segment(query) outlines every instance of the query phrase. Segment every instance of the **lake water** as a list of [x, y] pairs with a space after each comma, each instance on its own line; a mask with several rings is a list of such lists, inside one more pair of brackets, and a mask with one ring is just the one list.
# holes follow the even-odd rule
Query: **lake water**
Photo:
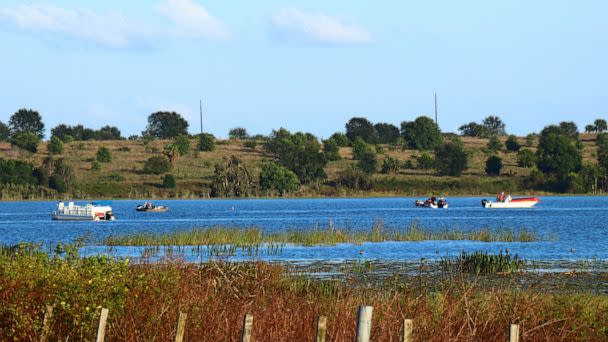
[[[154, 204], [170, 206], [170, 211], [163, 213], [138, 213], [133, 208], [142, 201], [120, 200], [111, 202], [117, 220], [113, 222], [69, 222], [51, 221], [50, 214], [57, 202], [0, 202], [0, 244], [13, 244], [26, 241], [54, 244], [58, 241], [67, 242], [84, 235], [96, 241], [110, 235], [138, 232], [163, 232], [208, 226], [249, 227], [254, 226], [269, 231], [329, 227], [370, 230], [376, 221], [382, 219], [385, 229], [406, 227], [415, 221], [427, 229], [457, 229], [472, 230], [482, 228], [525, 228], [535, 233], [541, 240], [529, 243], [490, 243], [467, 241], [441, 241], [368, 243], [358, 246], [348, 244], [328, 247], [287, 247], [279, 256], [266, 256], [267, 259], [302, 260], [340, 260], [361, 258], [395, 260], [432, 259], [458, 254], [461, 250], [497, 252], [506, 249], [527, 259], [542, 260], [571, 260], [608, 259], [608, 197], [541, 197], [541, 203], [531, 209], [490, 210], [481, 207], [481, 197], [449, 199], [450, 209], [421, 209], [414, 206], [414, 198], [354, 198], [298, 199], [188, 200], [159, 200]], [[121, 254], [140, 253], [138, 248], [123, 248]]]

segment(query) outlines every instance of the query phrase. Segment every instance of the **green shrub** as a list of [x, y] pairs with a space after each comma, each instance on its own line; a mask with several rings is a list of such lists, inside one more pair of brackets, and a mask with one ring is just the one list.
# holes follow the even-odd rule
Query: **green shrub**
[[437, 170], [441, 175], [460, 176], [464, 170], [468, 167], [468, 157], [461, 145], [451, 142], [445, 142], [437, 147], [435, 150], [435, 166]]
[[495, 153], [501, 150], [502, 145], [501, 145], [500, 141], [497, 136], [491, 136], [489, 139], [487, 146], [487, 149], [491, 152]]
[[64, 149], [63, 144], [63, 142], [58, 138], [54, 136], [53, 136], [48, 144], [47, 149], [49, 154], [55, 155], [62, 154]]
[[249, 140], [244, 143], [244, 147], [252, 151], [256, 149], [257, 143], [255, 140]]
[[28, 132], [20, 132], [13, 135], [11, 139], [11, 144], [23, 149], [32, 153], [36, 153], [38, 146], [40, 142], [40, 138], [34, 133]]
[[61, 194], [66, 192], [68, 188], [66, 183], [64, 179], [57, 175], [52, 175], [49, 179], [49, 187], [56, 190], [57, 192]]
[[517, 164], [519, 167], [523, 167], [528, 168], [533, 166], [536, 162], [536, 157], [534, 153], [529, 149], [520, 149], [517, 155]]
[[143, 172], [149, 174], [162, 174], [168, 172], [171, 168], [171, 164], [167, 158], [163, 156], [153, 156], [146, 161], [144, 165]]
[[122, 146], [118, 148], [117, 147], [116, 151], [121, 152], [129, 152], [132, 150], [127, 146]]
[[392, 173], [396, 173], [399, 171], [400, 165], [400, 161], [395, 158], [389, 156], [385, 156], [383, 162], [381, 170], [381, 173], [385, 174]]
[[198, 148], [201, 151], [213, 151], [215, 148], [215, 138], [212, 134], [204, 133], [199, 135]]
[[96, 155], [96, 161], [100, 162], [101, 163], [109, 163], [113, 160], [112, 159], [111, 153], [109, 149], [105, 147], [99, 147], [97, 152]]
[[359, 160], [363, 159], [365, 154], [372, 152], [371, 145], [370, 145], [364, 141], [361, 137], [357, 137], [353, 143], [353, 147], [352, 151], [353, 155], [353, 159], [358, 160]]
[[377, 161], [376, 157], [376, 153], [370, 150], [365, 152], [359, 161], [357, 165], [359, 169], [365, 173], [365, 174], [370, 175], [376, 172], [378, 162]]
[[485, 169], [487, 175], [492, 176], [499, 176], [503, 166], [502, 160], [500, 157], [496, 156], [491, 156], [486, 160], [486, 164]]
[[300, 185], [299, 177], [294, 173], [286, 168], [274, 162], [263, 164], [259, 179], [259, 185], [262, 190], [268, 193], [276, 193], [280, 196], [297, 191]]
[[328, 139], [323, 142], [323, 147], [325, 158], [329, 161], [335, 161], [341, 159], [341, 157], [339, 153], [339, 147], [335, 140], [332, 139]]
[[172, 189], [176, 187], [176, 181], [174, 176], [170, 174], [166, 174], [163, 179], [163, 188], [168, 189]]
[[417, 169], [424, 170], [429, 170], [433, 168], [435, 163], [433, 158], [429, 153], [425, 152], [423, 152], [420, 156], [416, 157], [417, 167]]
[[91, 170], [96, 172], [101, 170], [101, 163], [99, 161], [95, 160], [94, 159], [91, 163]]
[[520, 150], [521, 146], [518, 142], [517, 139], [518, 138], [514, 135], [509, 135], [505, 143], [505, 146], [507, 151], [516, 152]]
[[183, 156], [189, 153], [191, 148], [190, 145], [190, 141], [187, 135], [180, 135], [175, 138], [174, 139], [173, 143], [178, 149], [180, 155]]

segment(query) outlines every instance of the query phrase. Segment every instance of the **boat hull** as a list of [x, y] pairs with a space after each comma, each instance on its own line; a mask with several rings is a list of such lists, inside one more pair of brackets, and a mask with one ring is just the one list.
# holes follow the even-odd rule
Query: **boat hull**
[[485, 201], [487, 200], [482, 201], [482, 205], [486, 208], [501, 209], [507, 209], [511, 208], [516, 209], [531, 208], [535, 206], [540, 200], [536, 198], [521, 198], [519, 199], [514, 199], [508, 202], [499, 202]]
[[[62, 215], [52, 214], [51, 216], [52, 220], [63, 221], [109, 221], [107, 220], [102, 220], [98, 217], [87, 216], [71, 215]], [[110, 220], [112, 221], [114, 220], [113, 216]]]
[[144, 208], [140, 206], [139, 205], [136, 209], [136, 211], [141, 212], [166, 212], [168, 209], [168, 207], [160, 206], [149, 209]]

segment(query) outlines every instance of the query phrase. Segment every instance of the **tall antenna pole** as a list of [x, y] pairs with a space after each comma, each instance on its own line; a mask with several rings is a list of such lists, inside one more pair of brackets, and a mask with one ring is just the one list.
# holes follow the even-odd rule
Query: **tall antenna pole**
[[202, 104], [202, 98], [199, 103], [200, 107], [199, 106], [200, 110], [200, 125], [201, 135], [203, 132], [203, 121]]
[[435, 116], [435, 121], [436, 125], [438, 125], [437, 112], [437, 93], [435, 93], [434, 96], [434, 100]]

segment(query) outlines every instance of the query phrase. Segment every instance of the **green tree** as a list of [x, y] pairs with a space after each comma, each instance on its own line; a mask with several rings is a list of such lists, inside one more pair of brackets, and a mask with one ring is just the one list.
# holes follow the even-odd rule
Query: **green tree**
[[484, 126], [475, 122], [470, 122], [470, 123], [462, 125], [457, 129], [461, 132], [462, 136], [477, 137], [482, 137], [486, 135]]
[[425, 116], [421, 116], [411, 122], [401, 122], [401, 134], [405, 141], [408, 147], [419, 150], [431, 150], [438, 146], [442, 141], [442, 137], [441, 132], [435, 122], [431, 119]]
[[8, 126], [5, 123], [1, 122], [0, 123], [0, 141], [8, 141], [10, 138], [10, 130]]
[[323, 149], [326, 160], [331, 161], [335, 161], [341, 159], [341, 157], [339, 153], [339, 147], [337, 143], [332, 139], [328, 139], [323, 142]]
[[582, 163], [582, 154], [577, 140], [572, 133], [578, 134], [569, 127], [560, 125], [560, 126], [551, 125], [544, 128], [540, 135], [537, 152], [537, 168], [546, 174], [552, 174], [556, 175], [563, 180], [569, 174], [573, 172], [575, 173], [579, 171]]
[[578, 138], [578, 129], [577, 125], [573, 122], [571, 121], [567, 121], [569, 122], [560, 122], [559, 125], [559, 129], [562, 133], [574, 138]]
[[99, 147], [96, 154], [96, 160], [101, 163], [109, 163], [113, 160], [112, 159], [111, 153], [109, 149], [105, 147]]
[[485, 167], [485, 171], [487, 175], [492, 176], [499, 176], [501, 171], [503, 167], [502, 159], [500, 157], [496, 156], [491, 156], [486, 160]]
[[187, 135], [188, 123], [179, 113], [173, 112], [155, 112], [148, 117], [148, 125], [146, 129], [141, 135], [148, 135], [157, 138], [164, 139], [168, 139], [176, 137], [180, 135]]
[[32, 164], [23, 161], [17, 160], [7, 160], [0, 158], [0, 184], [9, 184], [22, 185], [29, 184], [34, 185], [38, 183], [38, 181], [34, 174], [34, 168]]
[[528, 168], [533, 166], [536, 162], [536, 158], [533, 152], [529, 149], [521, 149], [518, 151], [517, 158], [517, 164], [519, 167], [523, 167]]
[[384, 144], [391, 144], [393, 145], [397, 143], [397, 139], [400, 137], [400, 133], [399, 128], [392, 124], [388, 123], [378, 123], [374, 125], [375, 132], [378, 138], [377, 142]]
[[203, 133], [199, 135], [198, 147], [199, 151], [211, 151], [215, 150], [215, 137], [211, 134], [207, 133]]
[[371, 122], [365, 118], [361, 117], [353, 117], [346, 125], [346, 135], [352, 143], [359, 137], [368, 143], [376, 143], [378, 139], [375, 128]]
[[331, 139], [335, 141], [338, 145], [340, 147], [346, 147], [350, 146], [350, 141], [348, 137], [344, 134], [339, 132], [337, 132], [333, 134], [332, 135], [329, 139]]
[[518, 141], [516, 136], [514, 135], [509, 135], [505, 143], [506, 150], [509, 151], [516, 152], [520, 150], [521, 146]]
[[20, 109], [10, 117], [9, 122], [9, 128], [13, 136], [20, 133], [31, 133], [36, 135], [41, 140], [44, 136], [44, 125], [41, 118], [40, 114], [36, 111], [29, 109]]
[[300, 186], [300, 182], [296, 174], [284, 167], [274, 162], [270, 162], [262, 165], [262, 169], [259, 178], [259, 185], [261, 190], [270, 194], [277, 194], [282, 197], [285, 194], [296, 192]]
[[229, 132], [229, 138], [232, 139], [246, 139], [250, 136], [249, 135], [246, 129], [242, 127], [234, 127], [236, 128], [232, 128]]
[[608, 128], [608, 123], [603, 119], [596, 119], [594, 122], [594, 126], [597, 133], [601, 133], [607, 130]]
[[505, 125], [503, 121], [497, 116], [492, 116], [492, 115], [485, 118], [482, 122], [483, 128], [484, 126], [484, 131], [485, 137], [498, 136], [502, 136], [506, 135]]
[[327, 162], [324, 154], [321, 150], [321, 146], [317, 138], [313, 134], [298, 132], [293, 134], [282, 128], [277, 131], [273, 131], [265, 146], [266, 150], [273, 155], [278, 163], [295, 173], [303, 185], [326, 177], [324, 168]]
[[587, 133], [591, 133], [596, 132], [596, 127], [593, 125], [589, 124], [585, 126], [585, 132]]
[[177, 148], [179, 152], [180, 155], [183, 156], [187, 155], [190, 151], [191, 147], [190, 144], [190, 140], [188, 136], [186, 135], [180, 135], [176, 137], [175, 137], [173, 141], [173, 143]]
[[47, 146], [48, 153], [54, 155], [62, 154], [63, 152], [63, 143], [60, 139], [56, 137], [52, 137], [50, 141]]
[[363, 158], [364, 154], [370, 152], [372, 152], [371, 145], [367, 144], [362, 138], [358, 137], [357, 137], [355, 141], [353, 143], [352, 153], [353, 155], [353, 159], [358, 160], [364, 159]]
[[68, 191], [68, 187], [64, 180], [58, 176], [56, 175], [52, 175], [49, 179], [49, 187], [56, 190], [58, 193], [62, 194]]
[[435, 166], [437, 170], [441, 175], [460, 176], [464, 170], [468, 167], [468, 158], [463, 148], [457, 144], [450, 142], [445, 142], [435, 148]]
[[254, 180], [247, 166], [238, 158], [232, 155], [230, 158], [224, 158], [222, 162], [215, 165], [215, 169], [213, 179], [211, 186], [211, 197], [246, 197], [255, 192], [255, 187]]
[[377, 160], [376, 153], [370, 150], [365, 152], [364, 152], [361, 158], [358, 162], [357, 167], [364, 173], [368, 175], [374, 174], [376, 172], [378, 163]]
[[24, 150], [28, 151], [32, 153], [36, 153], [38, 146], [40, 142], [40, 138], [36, 134], [29, 132], [19, 132], [12, 135], [11, 140], [11, 144], [16, 146]]
[[385, 156], [382, 165], [381, 169], [381, 173], [386, 174], [392, 173], [396, 173], [399, 171], [400, 167], [400, 163], [398, 159], [389, 156]]
[[153, 156], [148, 159], [145, 163], [143, 168], [143, 172], [147, 174], [155, 174], [159, 175], [168, 172], [171, 168], [171, 164], [168, 159], [164, 156]]
[[487, 146], [487, 149], [492, 152], [497, 152], [501, 150], [502, 145], [500, 141], [497, 136], [491, 136], [489, 139]]
[[174, 189], [176, 186], [176, 181], [175, 177], [171, 174], [166, 174], [163, 178], [163, 188], [168, 189]]

